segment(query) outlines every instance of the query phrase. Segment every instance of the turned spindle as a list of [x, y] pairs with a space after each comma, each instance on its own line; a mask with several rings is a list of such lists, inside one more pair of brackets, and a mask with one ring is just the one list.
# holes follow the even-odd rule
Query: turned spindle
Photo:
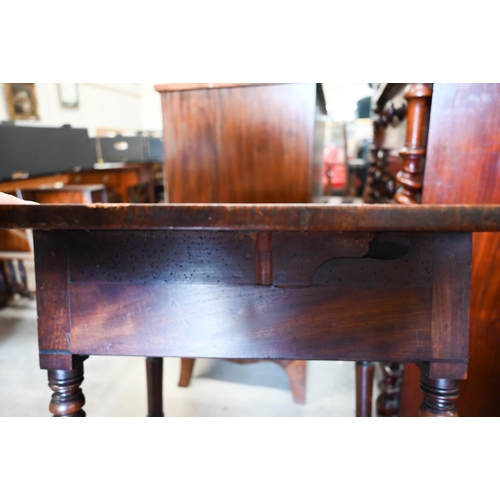
[[408, 102], [407, 119], [407, 125], [405, 145], [399, 153], [403, 161], [402, 169], [397, 175], [397, 181], [399, 185], [393, 199], [398, 203], [407, 205], [420, 203], [426, 149], [426, 132], [428, 127], [430, 100], [432, 95], [432, 91], [428, 84], [419, 83], [409, 84], [403, 96]]

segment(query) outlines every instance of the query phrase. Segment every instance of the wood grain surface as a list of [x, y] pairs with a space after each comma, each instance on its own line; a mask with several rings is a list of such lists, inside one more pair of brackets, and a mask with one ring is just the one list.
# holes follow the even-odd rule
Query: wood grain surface
[[316, 101], [316, 83], [306, 84], [239, 84], [198, 84], [193, 88], [157, 87], [162, 93], [164, 156], [164, 165], [169, 202], [212, 203], [304, 203], [312, 202], [312, 172], [314, 128]]
[[430, 357], [430, 288], [345, 289], [341, 287], [316, 286], [304, 288], [288, 288], [195, 284], [93, 284], [71, 284], [71, 340], [73, 353], [109, 355], [135, 355], [159, 357], [209, 357], [256, 359], [318, 359], [413, 360]]

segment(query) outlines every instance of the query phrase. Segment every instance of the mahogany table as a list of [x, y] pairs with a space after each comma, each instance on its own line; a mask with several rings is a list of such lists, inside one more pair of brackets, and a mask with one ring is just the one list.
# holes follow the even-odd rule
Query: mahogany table
[[53, 394], [49, 410], [56, 416], [84, 416], [83, 360], [90, 355], [125, 355], [156, 357], [386, 361], [419, 362], [424, 399], [419, 413], [424, 416], [454, 416], [460, 381], [467, 375], [471, 231], [500, 231], [500, 206], [426, 206], [224, 205], [102, 205], [0, 206], [0, 228], [34, 228], [40, 367], [46, 369]]

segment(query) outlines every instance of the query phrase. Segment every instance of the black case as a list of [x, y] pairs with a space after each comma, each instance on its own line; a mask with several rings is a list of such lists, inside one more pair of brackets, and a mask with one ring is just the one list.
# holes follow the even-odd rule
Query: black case
[[89, 138], [87, 129], [73, 128], [67, 124], [61, 127], [16, 126], [13, 122], [1, 122], [0, 127], [0, 179], [10, 179], [16, 173], [26, 173], [30, 176], [36, 176], [62, 172], [66, 172], [76, 167], [83, 169], [92, 168], [97, 161], [97, 157], [94, 142]]

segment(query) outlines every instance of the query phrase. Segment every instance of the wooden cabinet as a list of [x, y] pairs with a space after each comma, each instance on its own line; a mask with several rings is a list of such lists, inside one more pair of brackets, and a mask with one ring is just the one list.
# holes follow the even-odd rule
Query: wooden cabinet
[[161, 93], [164, 125], [164, 165], [169, 203], [306, 203], [312, 200], [312, 178], [314, 133], [317, 86], [313, 84], [180, 84], [158, 85], [154, 88]]

